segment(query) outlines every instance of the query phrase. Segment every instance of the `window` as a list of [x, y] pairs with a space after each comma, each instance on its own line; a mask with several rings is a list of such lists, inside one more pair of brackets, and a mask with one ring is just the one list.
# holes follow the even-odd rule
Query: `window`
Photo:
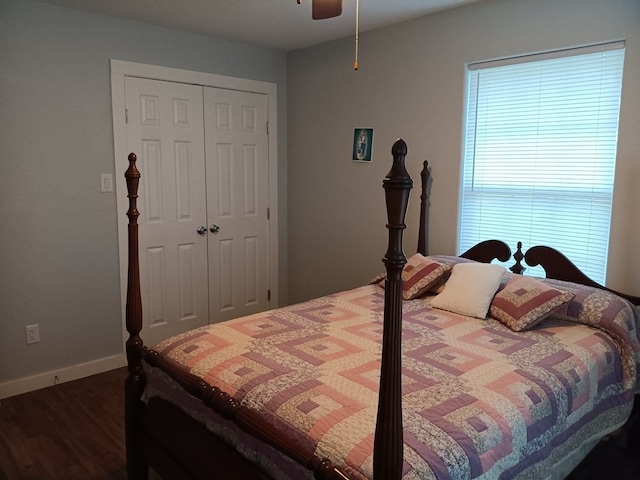
[[[551, 246], [561, 251], [594, 280], [603, 283], [605, 278], [610, 224], [624, 51], [622, 42], [587, 48], [470, 65], [468, 75], [467, 115], [464, 142], [459, 239], [459, 252], [463, 252], [480, 241], [493, 238], [504, 240], [514, 249], [518, 241], [522, 241], [525, 248], [542, 244]], [[526, 273], [543, 275], [542, 271], [529, 269]]]

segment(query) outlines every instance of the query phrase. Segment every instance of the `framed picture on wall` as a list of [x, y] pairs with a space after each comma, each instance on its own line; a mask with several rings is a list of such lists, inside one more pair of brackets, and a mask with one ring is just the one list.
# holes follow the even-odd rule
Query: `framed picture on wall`
[[373, 135], [374, 131], [373, 128], [357, 128], [354, 130], [353, 151], [353, 160], [359, 162], [372, 162]]

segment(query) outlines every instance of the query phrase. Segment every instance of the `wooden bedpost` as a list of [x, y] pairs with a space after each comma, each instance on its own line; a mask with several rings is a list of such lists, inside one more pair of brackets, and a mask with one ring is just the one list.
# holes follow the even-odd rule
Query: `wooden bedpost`
[[428, 169], [428, 163], [426, 159], [423, 163], [423, 168], [421, 172], [421, 193], [419, 232], [417, 252], [425, 256], [426, 256], [428, 251], [427, 245], [428, 237], [427, 239], [428, 219], [428, 184], [430, 176], [430, 173]]
[[401, 378], [402, 304], [402, 270], [407, 261], [402, 249], [402, 235], [405, 228], [405, 217], [409, 195], [413, 183], [405, 167], [405, 158], [407, 151], [407, 144], [399, 138], [392, 147], [393, 163], [392, 168], [382, 183], [385, 191], [388, 219], [389, 240], [388, 249], [382, 261], [386, 266], [384, 322], [381, 374], [379, 392], [379, 399], [374, 446], [373, 470], [375, 480], [396, 480], [401, 478], [403, 462], [402, 391]]
[[139, 335], [142, 328], [142, 312], [140, 288], [138, 234], [137, 218], [139, 214], [137, 207], [137, 194], [140, 174], [135, 165], [136, 155], [132, 153], [127, 157], [130, 164], [125, 174], [129, 201], [128, 218], [128, 277], [126, 311], [126, 327], [130, 337], [126, 342], [126, 351], [128, 366], [128, 374], [125, 384], [125, 418], [126, 440], [127, 470], [129, 479], [142, 479], [147, 478], [147, 468], [143, 459], [141, 442], [138, 431], [136, 410], [140, 408], [139, 404], [145, 381], [142, 369], [143, 343]]

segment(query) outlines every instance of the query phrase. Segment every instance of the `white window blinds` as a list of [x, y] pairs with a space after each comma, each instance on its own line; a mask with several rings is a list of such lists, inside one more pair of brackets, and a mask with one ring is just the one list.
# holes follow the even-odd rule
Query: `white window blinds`
[[[561, 251], [594, 280], [604, 282], [606, 269], [624, 52], [624, 44], [616, 43], [582, 49], [502, 61], [470, 65], [468, 76], [468, 96], [464, 151], [459, 240], [459, 252], [463, 252], [480, 241], [495, 238], [504, 240], [514, 249], [518, 241], [522, 241], [525, 249], [535, 245], [549, 245]], [[543, 274], [530, 269], [528, 274]]]

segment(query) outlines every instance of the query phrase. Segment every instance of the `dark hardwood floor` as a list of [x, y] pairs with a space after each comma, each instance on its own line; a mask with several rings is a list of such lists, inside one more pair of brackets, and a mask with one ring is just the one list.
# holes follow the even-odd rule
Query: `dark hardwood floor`
[[[126, 368], [116, 370], [2, 400], [0, 408], [0, 480], [107, 480], [126, 479], [124, 440], [124, 384]], [[598, 445], [567, 480], [600, 480], [608, 478], [619, 480], [640, 480], [640, 450], [635, 442], [632, 448], [626, 438], [614, 438]]]
[[26, 479], [31, 480], [85, 480], [92, 479], [107, 480], [126, 479], [124, 440], [124, 382], [126, 375], [126, 367], [101, 374], [4, 399], [0, 407], [0, 480]]

